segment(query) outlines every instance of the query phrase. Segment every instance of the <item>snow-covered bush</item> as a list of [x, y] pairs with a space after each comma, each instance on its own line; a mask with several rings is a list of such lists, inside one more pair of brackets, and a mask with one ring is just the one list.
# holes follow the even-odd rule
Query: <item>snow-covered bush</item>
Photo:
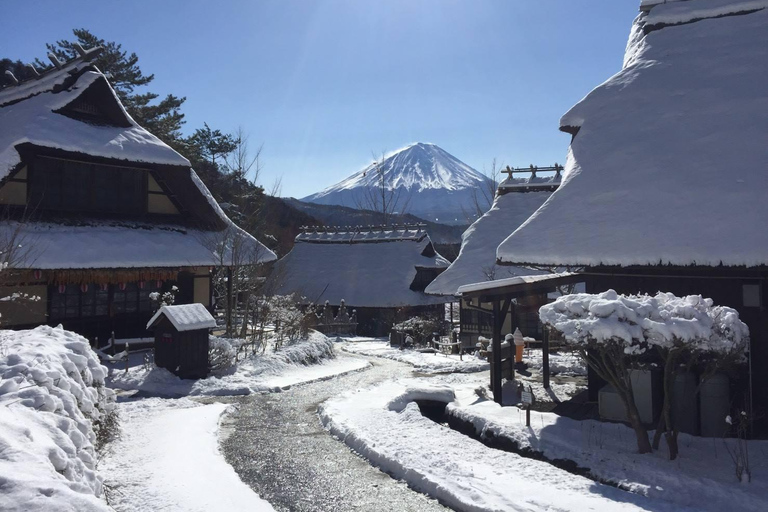
[[298, 306], [296, 299], [293, 295], [283, 296], [276, 295], [270, 298], [270, 310], [271, 322], [275, 328], [275, 348], [278, 349], [285, 343], [294, 343], [307, 335], [306, 330], [304, 327], [304, 322], [305, 314]]
[[96, 472], [96, 447], [99, 437], [105, 438], [108, 429], [115, 426], [114, 393], [103, 385], [107, 370], [102, 366], [85, 338], [62, 329], [43, 326], [32, 330], [22, 331], [0, 331], [0, 473], [2, 480], [0, 487], [0, 509], [9, 511], [58, 510], [98, 511], [110, 509], [99, 498], [103, 492], [102, 482]]
[[446, 321], [436, 316], [415, 316], [392, 326], [394, 330], [403, 333], [410, 333], [416, 338], [416, 342], [420, 344], [424, 344], [431, 340], [433, 333], [437, 333], [441, 334], [445, 332]]
[[179, 291], [178, 287], [174, 285], [170, 290], [162, 293], [157, 291], [149, 293], [149, 297], [152, 305], [155, 312], [163, 306], [172, 306], [175, 302], [175, 294]]
[[712, 300], [696, 295], [682, 297], [660, 292], [655, 295], [619, 295], [613, 289], [599, 294], [573, 294], [560, 297], [552, 303], [541, 307], [539, 311], [541, 322], [561, 333], [566, 343], [574, 347], [589, 366], [614, 387], [624, 403], [629, 420], [636, 432], [639, 452], [644, 453], [651, 451], [651, 445], [634, 401], [629, 370], [644, 360], [661, 361], [664, 369], [665, 400], [661, 422], [657, 431], [665, 432], [671, 459], [677, 455], [677, 434], [671, 419], [671, 387], [676, 374], [682, 367], [689, 368], [700, 362], [706, 366], [705, 377], [728, 363], [741, 359], [749, 346], [749, 331], [734, 309], [723, 306], [715, 306]]
[[209, 337], [208, 366], [210, 371], [215, 373], [225, 371], [236, 365], [237, 359], [237, 345], [233, 344], [233, 340], [211, 336]]
[[332, 359], [336, 357], [333, 343], [331, 339], [313, 330], [308, 337], [306, 341], [301, 341], [294, 344], [285, 346], [276, 354], [283, 358], [288, 363], [306, 365], [316, 364], [326, 359]]

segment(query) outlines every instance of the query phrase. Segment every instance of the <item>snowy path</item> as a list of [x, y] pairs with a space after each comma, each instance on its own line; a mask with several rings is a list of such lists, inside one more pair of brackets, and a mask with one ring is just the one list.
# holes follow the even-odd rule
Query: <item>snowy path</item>
[[[394, 479], [375, 468], [327, 433], [319, 422], [316, 412], [320, 403], [349, 389], [359, 389], [394, 377], [412, 375], [411, 366], [387, 360], [374, 360], [372, 369], [328, 380], [295, 387], [278, 394], [254, 395], [237, 398], [239, 411], [227, 417], [227, 428], [231, 433], [222, 444], [222, 452], [243, 480], [278, 510], [305, 512], [331, 511], [336, 512], [354, 511], [381, 512], [401, 511], [426, 512], [447, 510], [435, 501], [409, 489], [405, 483]], [[354, 358], [340, 353], [339, 358]]]
[[[268, 502], [262, 499], [240, 479], [233, 469], [225, 460], [219, 448], [220, 440], [219, 418], [229, 405], [216, 402], [204, 405], [199, 401], [184, 397], [176, 399], [153, 397], [118, 403], [121, 423], [121, 437], [110, 445], [98, 468], [106, 483], [111, 506], [118, 511], [238, 512], [244, 510], [255, 512], [274, 510]], [[257, 382], [248, 382], [250, 386], [266, 391], [288, 390], [300, 384], [321, 383], [339, 375], [353, 375], [370, 366], [367, 360], [341, 354], [337, 359], [315, 365], [291, 367], [277, 374], [260, 375]], [[208, 384], [209, 388], [223, 395], [227, 389], [238, 389], [226, 380], [218, 389], [213, 382]], [[168, 390], [160, 386], [150, 391], [161, 393], [185, 391], [175, 380], [176, 386]], [[267, 400], [271, 393], [257, 395]], [[218, 398], [205, 398], [209, 402]]]
[[153, 398], [121, 404], [120, 411], [123, 428], [121, 439], [110, 446], [111, 454], [100, 464], [99, 468], [109, 487], [110, 505], [118, 511], [144, 511], [173, 510], [193, 512], [272, 511], [272, 507], [241, 481], [233, 469], [224, 460], [219, 451], [217, 434], [220, 415], [229, 406], [219, 403], [203, 405], [188, 399], [170, 400]]
[[366, 356], [383, 358], [398, 361], [412, 365], [417, 370], [424, 373], [466, 373], [487, 371], [490, 367], [489, 361], [470, 355], [465, 355], [461, 358], [457, 355], [447, 355], [439, 353], [425, 353], [410, 349], [400, 350], [399, 348], [390, 346], [389, 341], [363, 341], [359, 342], [346, 342], [341, 347], [342, 351]]

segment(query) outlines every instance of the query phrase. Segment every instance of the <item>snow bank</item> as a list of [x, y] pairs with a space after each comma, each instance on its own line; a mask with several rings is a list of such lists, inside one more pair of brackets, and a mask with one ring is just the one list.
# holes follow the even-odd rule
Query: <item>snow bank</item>
[[389, 342], [379, 341], [368, 341], [370, 342], [350, 343], [342, 344], [342, 350], [351, 353], [389, 359], [413, 365], [417, 371], [425, 373], [464, 373], [479, 372], [489, 370], [490, 365], [486, 359], [473, 355], [467, 354], [461, 358], [457, 355], [446, 355], [438, 352], [434, 353], [424, 353], [413, 350], [390, 347]]
[[62, 329], [43, 326], [32, 330], [0, 332], [0, 509], [6, 511], [45, 511], [56, 510], [93, 511], [110, 510], [99, 498], [103, 492], [102, 482], [95, 470], [96, 458], [94, 425], [114, 409], [114, 394], [104, 386], [106, 373], [84, 337]]
[[370, 365], [363, 359], [347, 357], [337, 361], [332, 341], [320, 333], [313, 331], [308, 338], [293, 345], [285, 346], [276, 352], [269, 350], [266, 354], [249, 357], [242, 361], [234, 368], [211, 376], [205, 379], [193, 380], [181, 379], [163, 368], [154, 368], [148, 371], [138, 362], [126, 373], [116, 368], [109, 379], [111, 387], [127, 390], [139, 390], [149, 394], [168, 397], [178, 397], [192, 395], [220, 396], [227, 395], [242, 395], [265, 391], [278, 391], [299, 383], [328, 378], [334, 375], [362, 369]]
[[121, 438], [112, 444], [100, 467], [110, 488], [110, 502], [116, 511], [153, 511], [214, 512], [247, 511], [260, 512], [273, 511], [272, 507], [242, 482], [231, 466], [227, 464], [220, 452], [218, 441], [219, 419], [229, 406], [219, 403], [203, 405], [188, 399], [172, 400], [146, 399], [119, 404], [120, 416], [125, 420]]
[[637, 454], [635, 437], [632, 429], [622, 424], [606, 423], [591, 420], [577, 421], [550, 413], [531, 412], [531, 427], [525, 426], [525, 414], [517, 408], [501, 407], [491, 401], [477, 401], [468, 393], [464, 393], [463, 401], [448, 404], [447, 413], [472, 426], [478, 434], [487, 439], [499, 438], [509, 440], [520, 448], [539, 452], [549, 459], [569, 460], [588, 470], [593, 477], [650, 498], [655, 502], [668, 502], [675, 507], [718, 512], [723, 510], [762, 511], [768, 509], [768, 441], [749, 441], [749, 453], [753, 476], [751, 484], [741, 484], [735, 479], [733, 466], [723, 443], [732, 443], [736, 440], [716, 440], [680, 434], [681, 455], [674, 462], [670, 462], [664, 445], [659, 451], [642, 455]]
[[444, 386], [425, 384], [423, 380], [388, 381], [374, 388], [350, 392], [321, 404], [318, 414], [325, 427], [349, 446], [387, 473], [404, 480], [412, 487], [437, 499], [454, 509], [466, 511], [520, 511], [543, 510], [575, 511], [592, 510], [679, 510], [662, 502], [652, 502], [644, 497], [624, 492], [566, 472], [544, 462], [523, 458], [517, 455], [489, 448], [477, 441], [434, 422], [421, 414], [416, 403], [407, 400], [416, 398], [443, 402], [452, 394]]

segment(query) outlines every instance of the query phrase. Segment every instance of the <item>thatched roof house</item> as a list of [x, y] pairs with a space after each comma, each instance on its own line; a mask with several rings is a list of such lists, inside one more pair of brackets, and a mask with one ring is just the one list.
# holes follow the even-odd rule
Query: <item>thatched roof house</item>
[[273, 253], [230, 221], [192, 169], [188, 161], [138, 124], [127, 113], [105, 76], [91, 62], [99, 49], [94, 49], [67, 63], [61, 63], [36, 78], [0, 89], [0, 206], [7, 212], [0, 224], [0, 242], [6, 250], [3, 261], [13, 271], [6, 274], [3, 292], [21, 292], [42, 298], [33, 304], [3, 303], [2, 320], [6, 325], [21, 326], [60, 322], [82, 334], [104, 338], [114, 329], [119, 337], [142, 334], [150, 313], [148, 294], [178, 284], [177, 302], [199, 302], [210, 307], [210, 267], [227, 265], [233, 248], [252, 254], [254, 263], [277, 259]]
[[275, 265], [271, 279], [277, 294], [297, 293], [308, 303], [322, 304], [327, 300], [331, 306], [338, 306], [343, 299], [348, 306], [358, 310], [358, 320], [364, 332], [368, 317], [391, 313], [400, 308], [409, 309], [442, 306], [446, 299], [423, 293], [426, 286], [449, 265], [448, 261], [436, 252], [429, 237], [420, 225], [384, 227], [326, 228], [307, 230], [296, 237], [294, 248]]
[[[754, 408], [766, 433], [768, 402], [768, 373], [750, 370], [768, 365], [768, 316], [765, 305], [768, 289], [768, 207], [766, 200], [768, 149], [768, 1], [724, 0], [657, 1], [644, 0], [632, 27], [622, 70], [592, 91], [561, 118], [560, 129], [573, 135], [561, 186], [528, 221], [498, 246], [497, 257], [501, 263], [584, 266], [587, 291], [598, 292], [611, 288], [623, 293], [669, 291], [679, 295], [695, 293], [710, 297], [717, 303], [736, 308], [751, 330], [751, 369], [732, 383], [735, 403]], [[590, 377], [590, 394], [595, 399], [597, 388]]]
[[694, 0], [661, 4], [638, 16], [633, 25], [622, 70], [587, 95], [560, 119], [560, 129], [573, 135], [562, 185], [533, 217], [498, 247], [498, 257], [501, 262], [582, 265], [657, 265], [754, 266], [768, 264], [768, 230], [758, 228], [768, 219], [768, 173], [764, 172], [768, 156], [768, 125], [765, 113], [768, 106], [768, 11], [758, 6], [766, 2]]
[[494, 249], [513, 231], [522, 224], [545, 202], [560, 183], [559, 169], [545, 176], [536, 176], [535, 170], [523, 178], [513, 177], [513, 171], [508, 178], [500, 183], [491, 208], [463, 233], [460, 253], [447, 270], [438, 276], [424, 291], [429, 294], [455, 296], [458, 288], [468, 284], [517, 276], [535, 274], [540, 272], [530, 268], [498, 265], [495, 258]]

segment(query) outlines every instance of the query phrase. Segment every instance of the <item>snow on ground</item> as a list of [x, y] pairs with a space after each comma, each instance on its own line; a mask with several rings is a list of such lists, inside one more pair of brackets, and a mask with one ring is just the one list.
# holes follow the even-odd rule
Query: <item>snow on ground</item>
[[[605, 423], [592, 420], [578, 421], [548, 413], [532, 412], [531, 427], [525, 427], [525, 413], [514, 407], [503, 408], [490, 401], [477, 401], [472, 390], [465, 390], [464, 398], [447, 406], [448, 413], [473, 424], [477, 433], [510, 439], [520, 447], [540, 452], [550, 459], [566, 459], [576, 462], [580, 467], [588, 468], [593, 476], [603, 481], [609, 481], [638, 494], [679, 506], [702, 510], [722, 511], [726, 508], [743, 511], [768, 511], [768, 441], [749, 441], [749, 453], [753, 477], [751, 484], [739, 484], [736, 479], [733, 464], [726, 450], [724, 440], [679, 434], [680, 456], [676, 461], [669, 461], [664, 443], [659, 451], [644, 455], [637, 454], [634, 432], [623, 424]], [[727, 441], [732, 448], [736, 440]]]
[[[575, 353], [566, 351], [560, 352], [550, 352], [549, 359], [549, 364], [550, 370], [553, 374], [574, 375], [587, 375], [587, 368], [584, 362]], [[524, 352], [524, 360], [528, 365], [530, 369], [541, 371], [543, 362], [541, 349], [531, 349]]]
[[145, 369], [143, 365], [143, 353], [133, 354], [127, 374], [121, 362], [110, 368], [109, 384], [115, 388], [126, 390], [138, 390], [148, 394], [167, 397], [175, 397], [199, 395], [240, 395], [268, 391], [279, 391], [299, 383], [329, 378], [336, 375], [366, 368], [370, 364], [365, 359], [349, 357], [335, 358], [331, 341], [321, 333], [313, 332], [308, 340], [284, 347], [278, 352], [269, 352], [262, 356], [250, 357], [239, 363], [236, 369], [227, 373], [198, 380], [183, 380], [162, 368]]
[[423, 353], [415, 350], [392, 347], [385, 341], [367, 341], [369, 342], [346, 343], [342, 345], [342, 350], [356, 354], [390, 359], [413, 365], [416, 370], [425, 373], [460, 373], [479, 372], [487, 370], [491, 367], [487, 360], [470, 354], [465, 355], [461, 358], [457, 355], [447, 355], [440, 353]]
[[[408, 379], [387, 382], [373, 388], [346, 393], [321, 405], [319, 412], [321, 419], [328, 430], [381, 469], [408, 482], [413, 488], [426, 493], [457, 509], [466, 511], [555, 510], [683, 510], [679, 506], [633, 494], [570, 473], [543, 462], [487, 447], [479, 442], [422, 416], [414, 400], [454, 401], [454, 388], [441, 382], [441, 376], [428, 379]], [[455, 382], [468, 376], [450, 375], [444, 382]], [[474, 402], [482, 400], [475, 395]]]
[[228, 406], [220, 403], [203, 405], [186, 398], [175, 400], [153, 398], [118, 404], [123, 426], [121, 438], [110, 445], [108, 454], [98, 466], [107, 484], [110, 504], [116, 511], [183, 511], [187, 512], [272, 511], [272, 507], [243, 483], [230, 465], [226, 463], [219, 450], [217, 434], [219, 419]]
[[[320, 408], [321, 420], [330, 431], [377, 466], [408, 482], [411, 486], [462, 510], [641, 510], [735, 510], [763, 511], [768, 509], [768, 441], [750, 441], [749, 453], [753, 475], [752, 483], [738, 484], [723, 440], [680, 435], [681, 456], [673, 463], [667, 460], [665, 447], [650, 455], [637, 455], [633, 430], [621, 424], [572, 420], [549, 413], [531, 412], [531, 427], [525, 427], [525, 412], [517, 407], [501, 407], [484, 397], [490, 396], [486, 374], [455, 374], [388, 382], [373, 388], [346, 394], [325, 403]], [[542, 453], [546, 458], [571, 460], [589, 471], [592, 478], [621, 486], [622, 490], [567, 472], [545, 462], [490, 448], [473, 439], [423, 417], [413, 401], [426, 399], [447, 402], [446, 413], [472, 427], [483, 438], [501, 437], [513, 441], [520, 448]], [[543, 389], [533, 389], [538, 398]]]
[[109, 509], [100, 498], [103, 490], [101, 479], [95, 471], [96, 460], [94, 422], [107, 416], [114, 406], [114, 394], [103, 386], [106, 371], [90, 348], [87, 340], [76, 334], [62, 329], [43, 326], [32, 330], [18, 331], [0, 331], [0, 511], [101, 511]]

